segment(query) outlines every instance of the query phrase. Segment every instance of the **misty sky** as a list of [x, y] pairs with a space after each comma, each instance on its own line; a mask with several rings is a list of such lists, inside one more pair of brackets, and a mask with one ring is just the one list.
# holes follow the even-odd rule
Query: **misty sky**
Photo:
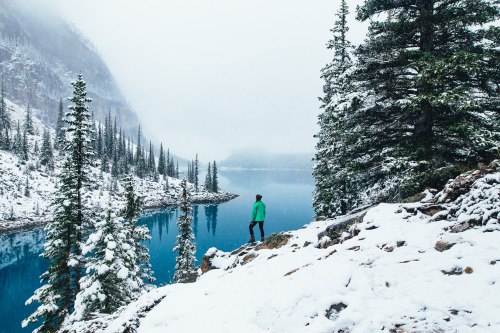
[[[319, 109], [318, 97], [323, 93], [319, 70], [333, 57], [324, 44], [332, 37], [330, 32], [340, 0], [263, 0], [245, 1], [223, 0], [185, 0], [181, 1], [163, 0], [88, 0], [84, 1], [44, 0], [75, 25], [94, 43], [110, 68], [127, 100], [138, 114], [147, 135], [154, 140], [161, 141], [175, 153], [190, 159], [198, 152], [202, 161], [221, 160], [233, 151], [245, 147], [259, 147], [275, 152], [314, 152], [317, 117]], [[351, 15], [351, 41], [358, 43], [364, 39], [367, 25], [354, 21], [355, 6], [362, 0], [349, 0]]]

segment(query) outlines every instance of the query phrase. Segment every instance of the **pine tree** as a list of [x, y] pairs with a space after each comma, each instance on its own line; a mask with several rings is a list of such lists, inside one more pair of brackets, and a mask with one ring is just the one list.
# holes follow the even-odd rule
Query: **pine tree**
[[56, 138], [54, 144], [54, 145], [56, 149], [60, 149], [60, 142], [65, 140], [64, 121], [63, 100], [62, 102], [62, 98], [59, 103], [58, 109], [58, 113], [56, 127]]
[[131, 236], [131, 230], [125, 227], [121, 217], [117, 217], [112, 210], [110, 201], [105, 219], [96, 223], [96, 231], [88, 239], [85, 245], [83, 254], [89, 255], [86, 267], [88, 274], [81, 279], [81, 290], [77, 295], [75, 301], [75, 309], [70, 318], [70, 322], [87, 320], [99, 314], [110, 314], [120, 307], [130, 302], [139, 291], [142, 280], [137, 278], [139, 267], [135, 265], [137, 260], [134, 248], [135, 244]]
[[218, 178], [216, 162], [214, 159], [212, 167], [212, 183], [211, 192], [218, 193], [219, 188], [218, 183]]
[[9, 136], [10, 126], [10, 120], [7, 111], [6, 103], [5, 98], [5, 86], [4, 79], [2, 74], [1, 90], [0, 99], [0, 149], [10, 150], [10, 140]]
[[26, 133], [32, 135], [36, 134], [35, 133], [32, 118], [32, 114], [31, 109], [29, 103], [27, 107], [25, 122], [24, 125], [24, 131], [28, 132]]
[[27, 137], [27, 131], [28, 130], [24, 129], [22, 137], [21, 145], [20, 154], [21, 159], [27, 161], [29, 158], [28, 151], [29, 153], [29, 145]]
[[173, 251], [177, 253], [174, 279], [174, 283], [181, 283], [192, 282], [195, 277], [196, 272], [195, 269], [195, 262], [196, 244], [192, 242], [195, 239], [193, 233], [191, 225], [193, 218], [191, 212], [190, 201], [190, 196], [187, 187], [187, 180], [185, 177], [181, 183], [182, 194], [181, 199], [180, 210], [182, 214], [179, 218], [176, 224], [178, 228], [179, 232]]
[[323, 112], [318, 116], [319, 133], [315, 137], [318, 141], [316, 145], [315, 163], [313, 173], [316, 183], [314, 194], [313, 205], [317, 215], [328, 216], [334, 216], [338, 214], [344, 214], [355, 205], [349, 194], [352, 189], [352, 185], [349, 181], [349, 176], [345, 173], [344, 152], [347, 142], [345, 133], [351, 131], [349, 119], [349, 105], [353, 102], [349, 100], [349, 93], [352, 89], [350, 82], [350, 75], [354, 66], [351, 58], [352, 46], [347, 37], [348, 30], [347, 19], [349, 11], [346, 1], [342, 0], [336, 16], [336, 20], [332, 29], [333, 37], [327, 44], [327, 48], [334, 51], [334, 59], [321, 70], [321, 77], [325, 82], [323, 88], [324, 95], [321, 99]]
[[40, 156], [40, 161], [41, 165], [47, 166], [49, 170], [53, 170], [54, 168], [53, 156], [52, 145], [50, 139], [50, 133], [48, 129], [44, 128], [43, 138]]
[[204, 185], [204, 189], [207, 191], [211, 192], [212, 188], [212, 181], [211, 170], [211, 166], [210, 162], [209, 162], [206, 176]]
[[157, 170], [160, 175], [166, 176], [166, 171], [165, 156], [163, 151], [163, 147], [161, 142], [160, 147], [159, 157]]
[[141, 213], [142, 209], [142, 199], [134, 194], [133, 179], [130, 173], [125, 180], [124, 186], [126, 194], [126, 204], [125, 208], [121, 214], [125, 221], [125, 225], [131, 232], [131, 236], [134, 242], [134, 247], [136, 255], [136, 264], [138, 268], [137, 274], [139, 287], [143, 288], [143, 283], [139, 282], [145, 280], [152, 282], [155, 280], [149, 261], [150, 257], [148, 248], [144, 245], [142, 243], [151, 239], [149, 234], [149, 230], [146, 225], [137, 225], [137, 220]]
[[[496, 119], [500, 105], [498, 98], [499, 77], [498, 73], [500, 29], [491, 24], [500, 18], [499, 6], [490, 1], [441, 1], [431, 0], [399, 2], [394, 3], [377, 0], [372, 0], [359, 7], [358, 20], [371, 20], [369, 39], [358, 49], [359, 67], [355, 77], [357, 85], [368, 94], [358, 112], [356, 119], [365, 130], [350, 158], [350, 168], [359, 174], [360, 183], [373, 189], [366, 194], [379, 194], [382, 200], [397, 200], [421, 190], [426, 186], [437, 187], [443, 185], [446, 180], [459, 173], [460, 164], [471, 168], [479, 162], [487, 163], [494, 158], [494, 149], [499, 143], [499, 124]], [[380, 14], [386, 14], [386, 19], [380, 19]]]
[[153, 175], [156, 173], [155, 160], [154, 152], [153, 149], [151, 141], [150, 142], [149, 148], [148, 165], [148, 172]]
[[199, 165], [198, 154], [196, 154], [196, 157], [194, 162], [193, 171], [194, 175], [193, 176], [193, 182], [195, 186], [195, 192], [198, 192], [199, 182]]
[[66, 154], [63, 170], [59, 176], [60, 182], [54, 201], [54, 219], [46, 225], [46, 242], [41, 256], [50, 262], [49, 268], [41, 277], [46, 284], [36, 290], [34, 295], [27, 301], [28, 305], [34, 301], [41, 303], [37, 310], [23, 322], [23, 326], [36, 321], [40, 317], [46, 319], [38, 331], [43, 332], [53, 332], [58, 330], [63, 322], [74, 309], [75, 296], [80, 292], [80, 282], [85, 262], [82, 252], [87, 236], [91, 229], [95, 217], [92, 209], [84, 199], [86, 190], [91, 184], [89, 176], [92, 156], [91, 125], [89, 120], [90, 116], [87, 105], [91, 100], [86, 97], [86, 84], [79, 73], [77, 80], [72, 83], [74, 89], [73, 96], [69, 100], [75, 104], [70, 106], [66, 121], [68, 125], [66, 129], [68, 140], [63, 147]]

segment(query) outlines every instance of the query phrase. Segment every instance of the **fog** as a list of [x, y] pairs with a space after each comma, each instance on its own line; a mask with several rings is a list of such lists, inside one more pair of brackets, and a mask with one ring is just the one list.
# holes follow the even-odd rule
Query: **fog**
[[[138, 114], [147, 136], [167, 146], [178, 155], [189, 158], [198, 152], [202, 161], [224, 158], [233, 151], [242, 147], [259, 147], [275, 152], [313, 152], [315, 144], [314, 134], [318, 131], [317, 122], [323, 83], [320, 77], [320, 70], [332, 57], [332, 51], [326, 49], [325, 44], [331, 37], [331, 30], [340, 1], [314, 0], [260, 0], [250, 1], [216, 0], [212, 1], [194, 0], [175, 1], [167, 0], [97, 0], [77, 1], [55, 0], [21, 0], [30, 5], [55, 11], [77, 26], [95, 45], [107, 63], [127, 100]], [[347, 2], [350, 7], [351, 42], [358, 43], [364, 40], [367, 25], [354, 21], [355, 7], [361, 0], [351, 1]]]

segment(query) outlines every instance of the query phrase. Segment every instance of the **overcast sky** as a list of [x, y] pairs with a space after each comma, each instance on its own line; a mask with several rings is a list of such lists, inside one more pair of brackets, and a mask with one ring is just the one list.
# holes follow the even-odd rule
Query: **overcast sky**
[[[191, 158], [198, 152], [202, 161], [223, 159], [233, 151], [245, 147], [261, 147], [273, 152], [314, 152], [319, 106], [318, 98], [322, 93], [320, 70], [333, 56], [324, 45], [331, 37], [330, 29], [333, 25], [340, 0], [255, 0], [251, 1], [219, 0], [88, 0], [84, 1], [46, 0], [82, 31], [96, 46], [111, 70], [125, 96], [143, 123], [145, 134], [163, 143], [179, 156]], [[362, 42], [366, 33], [366, 25], [354, 21], [355, 6], [363, 0], [349, 0], [351, 15], [351, 40], [355, 43]]]

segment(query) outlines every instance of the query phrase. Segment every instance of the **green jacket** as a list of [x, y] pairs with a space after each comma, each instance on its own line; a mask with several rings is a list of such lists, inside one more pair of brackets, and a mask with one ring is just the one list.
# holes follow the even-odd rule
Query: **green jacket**
[[256, 201], [253, 206], [252, 217], [251, 222], [256, 221], [263, 221], [265, 220], [266, 210], [265, 204], [261, 201]]

